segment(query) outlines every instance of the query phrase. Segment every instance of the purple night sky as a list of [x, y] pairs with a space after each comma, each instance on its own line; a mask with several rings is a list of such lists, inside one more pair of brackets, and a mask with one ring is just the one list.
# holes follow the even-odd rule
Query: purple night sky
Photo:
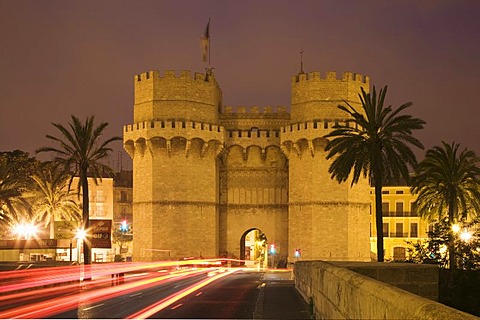
[[[235, 106], [290, 106], [290, 77], [299, 72], [301, 47], [305, 72], [349, 71], [370, 76], [372, 84], [378, 88], [388, 84], [387, 103], [397, 106], [408, 101], [415, 103], [409, 112], [427, 122], [425, 129], [416, 134], [427, 149], [444, 141], [456, 141], [480, 154], [480, 131], [478, 111], [480, 105], [480, 0], [430, 1], [342, 1], [196, 1], [26, 1], [0, 0], [0, 71], [0, 151], [19, 149], [34, 154], [35, 149], [49, 144], [45, 134], [58, 134], [50, 122], [68, 123], [71, 113], [83, 118], [95, 114], [96, 120], [110, 122], [108, 135], [122, 135], [122, 126], [133, 122], [133, 76], [149, 70], [188, 70], [204, 73], [206, 65], [201, 61], [200, 38], [210, 17], [211, 63], [223, 92], [224, 104]], [[116, 161], [122, 146], [118, 141], [111, 161]], [[128, 167], [126, 152], [122, 157]]]

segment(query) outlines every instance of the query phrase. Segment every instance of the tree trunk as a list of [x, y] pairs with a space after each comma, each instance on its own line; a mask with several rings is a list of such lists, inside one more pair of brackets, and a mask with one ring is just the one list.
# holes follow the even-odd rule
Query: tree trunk
[[382, 182], [381, 178], [375, 177], [374, 176], [375, 199], [375, 216], [377, 236], [377, 262], [384, 262], [384, 245], [383, 224], [382, 201]]
[[54, 214], [52, 213], [51, 221], [50, 222], [49, 227], [50, 239], [54, 239], [55, 238], [54, 219]]
[[448, 216], [450, 228], [449, 231], [450, 236], [449, 239], [449, 244], [448, 248], [449, 254], [449, 264], [450, 270], [455, 270], [456, 268], [455, 250], [454, 243], [455, 234], [454, 234], [452, 226], [455, 224], [454, 218], [455, 202], [452, 200], [450, 200], [448, 211]]
[[83, 242], [83, 248], [84, 264], [87, 265], [91, 264], [91, 244], [88, 238], [89, 224], [90, 226], [89, 219], [89, 193], [87, 172], [87, 168], [80, 169], [80, 174], [82, 193], [82, 209], [83, 227], [86, 232], [86, 236]]

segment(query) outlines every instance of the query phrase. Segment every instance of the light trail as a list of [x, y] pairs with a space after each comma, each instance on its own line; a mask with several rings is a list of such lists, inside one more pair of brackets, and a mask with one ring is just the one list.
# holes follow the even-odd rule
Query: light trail
[[[242, 261], [234, 259], [191, 259], [179, 261], [166, 261], [134, 263], [130, 262], [86, 265], [74, 265], [62, 267], [50, 267], [0, 272], [0, 318], [36, 318], [45, 317], [78, 308], [85, 300], [90, 304], [125, 294], [142, 295], [136, 291], [157, 285], [162, 281], [172, 281], [203, 272], [207, 266], [220, 266], [227, 263]], [[152, 276], [152, 272], [158, 272], [158, 277], [149, 280], [139, 281], [143, 278]], [[126, 284], [123, 279], [137, 277], [137, 281]], [[88, 276], [93, 281], [81, 282], [82, 274]], [[183, 267], [198, 267], [203, 268], [198, 271], [192, 271]], [[31, 302], [41, 298], [42, 302]], [[108, 283], [115, 286], [104, 287]], [[89, 291], [83, 290], [86, 285]], [[115, 276], [122, 274], [122, 277]], [[223, 268], [218, 272], [223, 272]]]
[[[0, 297], [0, 306], [8, 306], [13, 300], [15, 304], [21, 302], [26, 303], [31, 300], [36, 299], [36, 297], [40, 296], [44, 298], [62, 294], [63, 295], [71, 294], [76, 292], [81, 286], [81, 282], [78, 281], [74, 283], [64, 284], [58, 286], [50, 287], [18, 292], [3, 294]], [[92, 288], [96, 286], [101, 286], [107, 284], [112, 285], [116, 280], [108, 277], [97, 279], [89, 283], [89, 287]], [[137, 274], [128, 274], [124, 276], [127, 280], [130, 278], [144, 278], [148, 276], [148, 273], [141, 273]]]
[[[135, 291], [141, 290], [155, 286], [160, 282], [186, 278], [194, 276], [198, 274], [206, 272], [205, 270], [183, 270], [164, 275], [150, 279], [142, 280], [130, 283], [126, 283], [111, 287], [103, 288], [92, 291], [88, 291], [67, 296], [64, 296], [44, 301], [34, 303], [24, 306], [0, 312], [0, 318], [44, 318], [56, 314], [68, 311], [72, 309], [77, 308], [80, 303], [85, 303], [87, 300], [89, 304], [96, 303]], [[31, 291], [31, 295], [35, 295], [35, 291]]]
[[88, 275], [92, 278], [105, 276], [113, 274], [132, 272], [137, 272], [143, 270], [150, 270], [160, 268], [177, 268], [181, 266], [199, 266], [206, 267], [210, 265], [214, 265], [219, 266], [223, 263], [230, 262], [242, 262], [242, 260], [230, 259], [199, 259], [195, 260], [169, 261], [162, 261], [150, 263], [135, 263], [129, 262], [86, 265], [78, 265], [63, 267], [57, 267], [30, 269], [26, 270], [6, 271], [0, 273], [0, 282], [2, 285], [0, 288], [0, 294], [6, 293], [12, 291], [25, 290], [62, 283], [82, 280], [81, 278], [82, 274]]
[[180, 291], [167, 297], [152, 305], [147, 307], [142, 310], [127, 317], [127, 319], [144, 319], [148, 318], [181, 299], [201, 288], [219, 279], [238, 271], [238, 269], [234, 269], [226, 272], [217, 274], [210, 277]]

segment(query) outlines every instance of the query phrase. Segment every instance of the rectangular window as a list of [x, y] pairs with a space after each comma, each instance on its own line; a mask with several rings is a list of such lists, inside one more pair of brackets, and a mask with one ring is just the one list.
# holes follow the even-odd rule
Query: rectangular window
[[389, 206], [389, 202], [382, 202], [382, 211], [383, 217], [387, 217], [390, 216], [389, 213], [390, 209]]
[[410, 237], [418, 237], [418, 223], [411, 223], [410, 226]]
[[384, 237], [389, 237], [389, 224], [387, 223], [383, 223], [383, 233]]
[[395, 247], [394, 250], [394, 261], [405, 261], [406, 257], [406, 249], [402, 247]]
[[102, 202], [106, 201], [104, 199], [104, 195], [103, 190], [97, 190], [96, 193], [96, 202]]
[[121, 191], [121, 202], [127, 202], [127, 192], [125, 191]]
[[396, 194], [402, 194], [405, 192], [402, 190], [396, 190]]
[[104, 206], [103, 203], [98, 203], [96, 204], [96, 208], [95, 215], [98, 217], [103, 217], [105, 214], [104, 210]]
[[396, 202], [396, 216], [398, 217], [402, 217], [404, 213], [404, 203], [402, 202]]
[[396, 237], [403, 237], [403, 223], [396, 223]]

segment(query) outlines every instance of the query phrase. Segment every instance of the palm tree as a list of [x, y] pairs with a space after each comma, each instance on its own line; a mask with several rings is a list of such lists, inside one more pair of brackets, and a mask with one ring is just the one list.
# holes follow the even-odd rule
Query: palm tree
[[45, 226], [49, 226], [50, 232], [50, 239], [54, 239], [54, 222], [56, 217], [62, 220], [77, 221], [81, 221], [80, 209], [76, 202], [72, 200], [73, 196], [71, 191], [68, 187], [69, 176], [64, 171], [60, 171], [58, 167], [48, 165], [32, 177], [35, 183], [36, 188], [33, 194], [35, 201], [34, 212], [34, 216], [36, 220], [44, 222]]
[[26, 217], [30, 212], [30, 205], [24, 196], [25, 188], [25, 183], [19, 179], [15, 172], [14, 168], [5, 157], [0, 157], [0, 224], [11, 225]]
[[[423, 149], [423, 144], [412, 135], [413, 130], [422, 129], [425, 122], [410, 115], [399, 115], [402, 111], [411, 106], [411, 102], [405, 103], [395, 110], [391, 106], [385, 107], [384, 102], [387, 91], [387, 85], [379, 91], [378, 100], [375, 87], [372, 93], [366, 93], [363, 87], [359, 96], [363, 109], [359, 111], [345, 100], [346, 107], [339, 104], [338, 108], [348, 114], [350, 118], [346, 123], [335, 126], [333, 131], [324, 136], [329, 140], [325, 149], [327, 153], [326, 159], [335, 158], [328, 169], [332, 179], [336, 179], [339, 183], [347, 181], [353, 169], [352, 185], [356, 184], [362, 174], [364, 178], [369, 178], [375, 189], [375, 202], [377, 241], [377, 253], [379, 262], [384, 262], [383, 227], [382, 200], [382, 186], [387, 181], [397, 181], [402, 178], [408, 181], [409, 175], [409, 167], [415, 168], [417, 164], [416, 158], [409, 145]], [[349, 126], [349, 122], [353, 122], [354, 126]]]
[[[466, 220], [468, 211], [475, 216], [480, 212], [480, 194], [479, 190], [480, 182], [480, 170], [478, 166], [479, 159], [473, 151], [465, 149], [461, 152], [459, 152], [460, 145], [453, 142], [450, 145], [442, 141], [442, 146], [436, 146], [427, 151], [425, 158], [420, 162], [417, 173], [412, 179], [412, 184], [411, 189], [412, 193], [417, 195], [416, 203], [418, 211], [422, 217], [431, 220], [441, 220], [448, 217], [448, 222], [451, 226], [459, 220]], [[449, 251], [449, 265], [452, 270], [456, 267], [454, 252], [454, 247], [453, 230], [450, 230]]]
[[[36, 153], [45, 152], [52, 152], [56, 155], [53, 161], [62, 166], [67, 171], [71, 173], [70, 186], [74, 176], [79, 176], [78, 192], [82, 194], [82, 218], [84, 230], [88, 230], [89, 224], [89, 194], [87, 173], [91, 176], [96, 184], [100, 180], [103, 172], [112, 172], [111, 168], [100, 162], [105, 159], [112, 150], [109, 146], [110, 143], [122, 139], [119, 137], [113, 137], [101, 142], [100, 140], [108, 123], [103, 122], [96, 127], [94, 121], [94, 116], [87, 117], [83, 125], [77, 117], [72, 115], [68, 128], [55, 122], [51, 124], [60, 131], [63, 137], [59, 138], [48, 134], [46, 137], [59, 145], [59, 147], [44, 147], [37, 150]], [[91, 264], [91, 249], [89, 241], [84, 241], [84, 264]]]

